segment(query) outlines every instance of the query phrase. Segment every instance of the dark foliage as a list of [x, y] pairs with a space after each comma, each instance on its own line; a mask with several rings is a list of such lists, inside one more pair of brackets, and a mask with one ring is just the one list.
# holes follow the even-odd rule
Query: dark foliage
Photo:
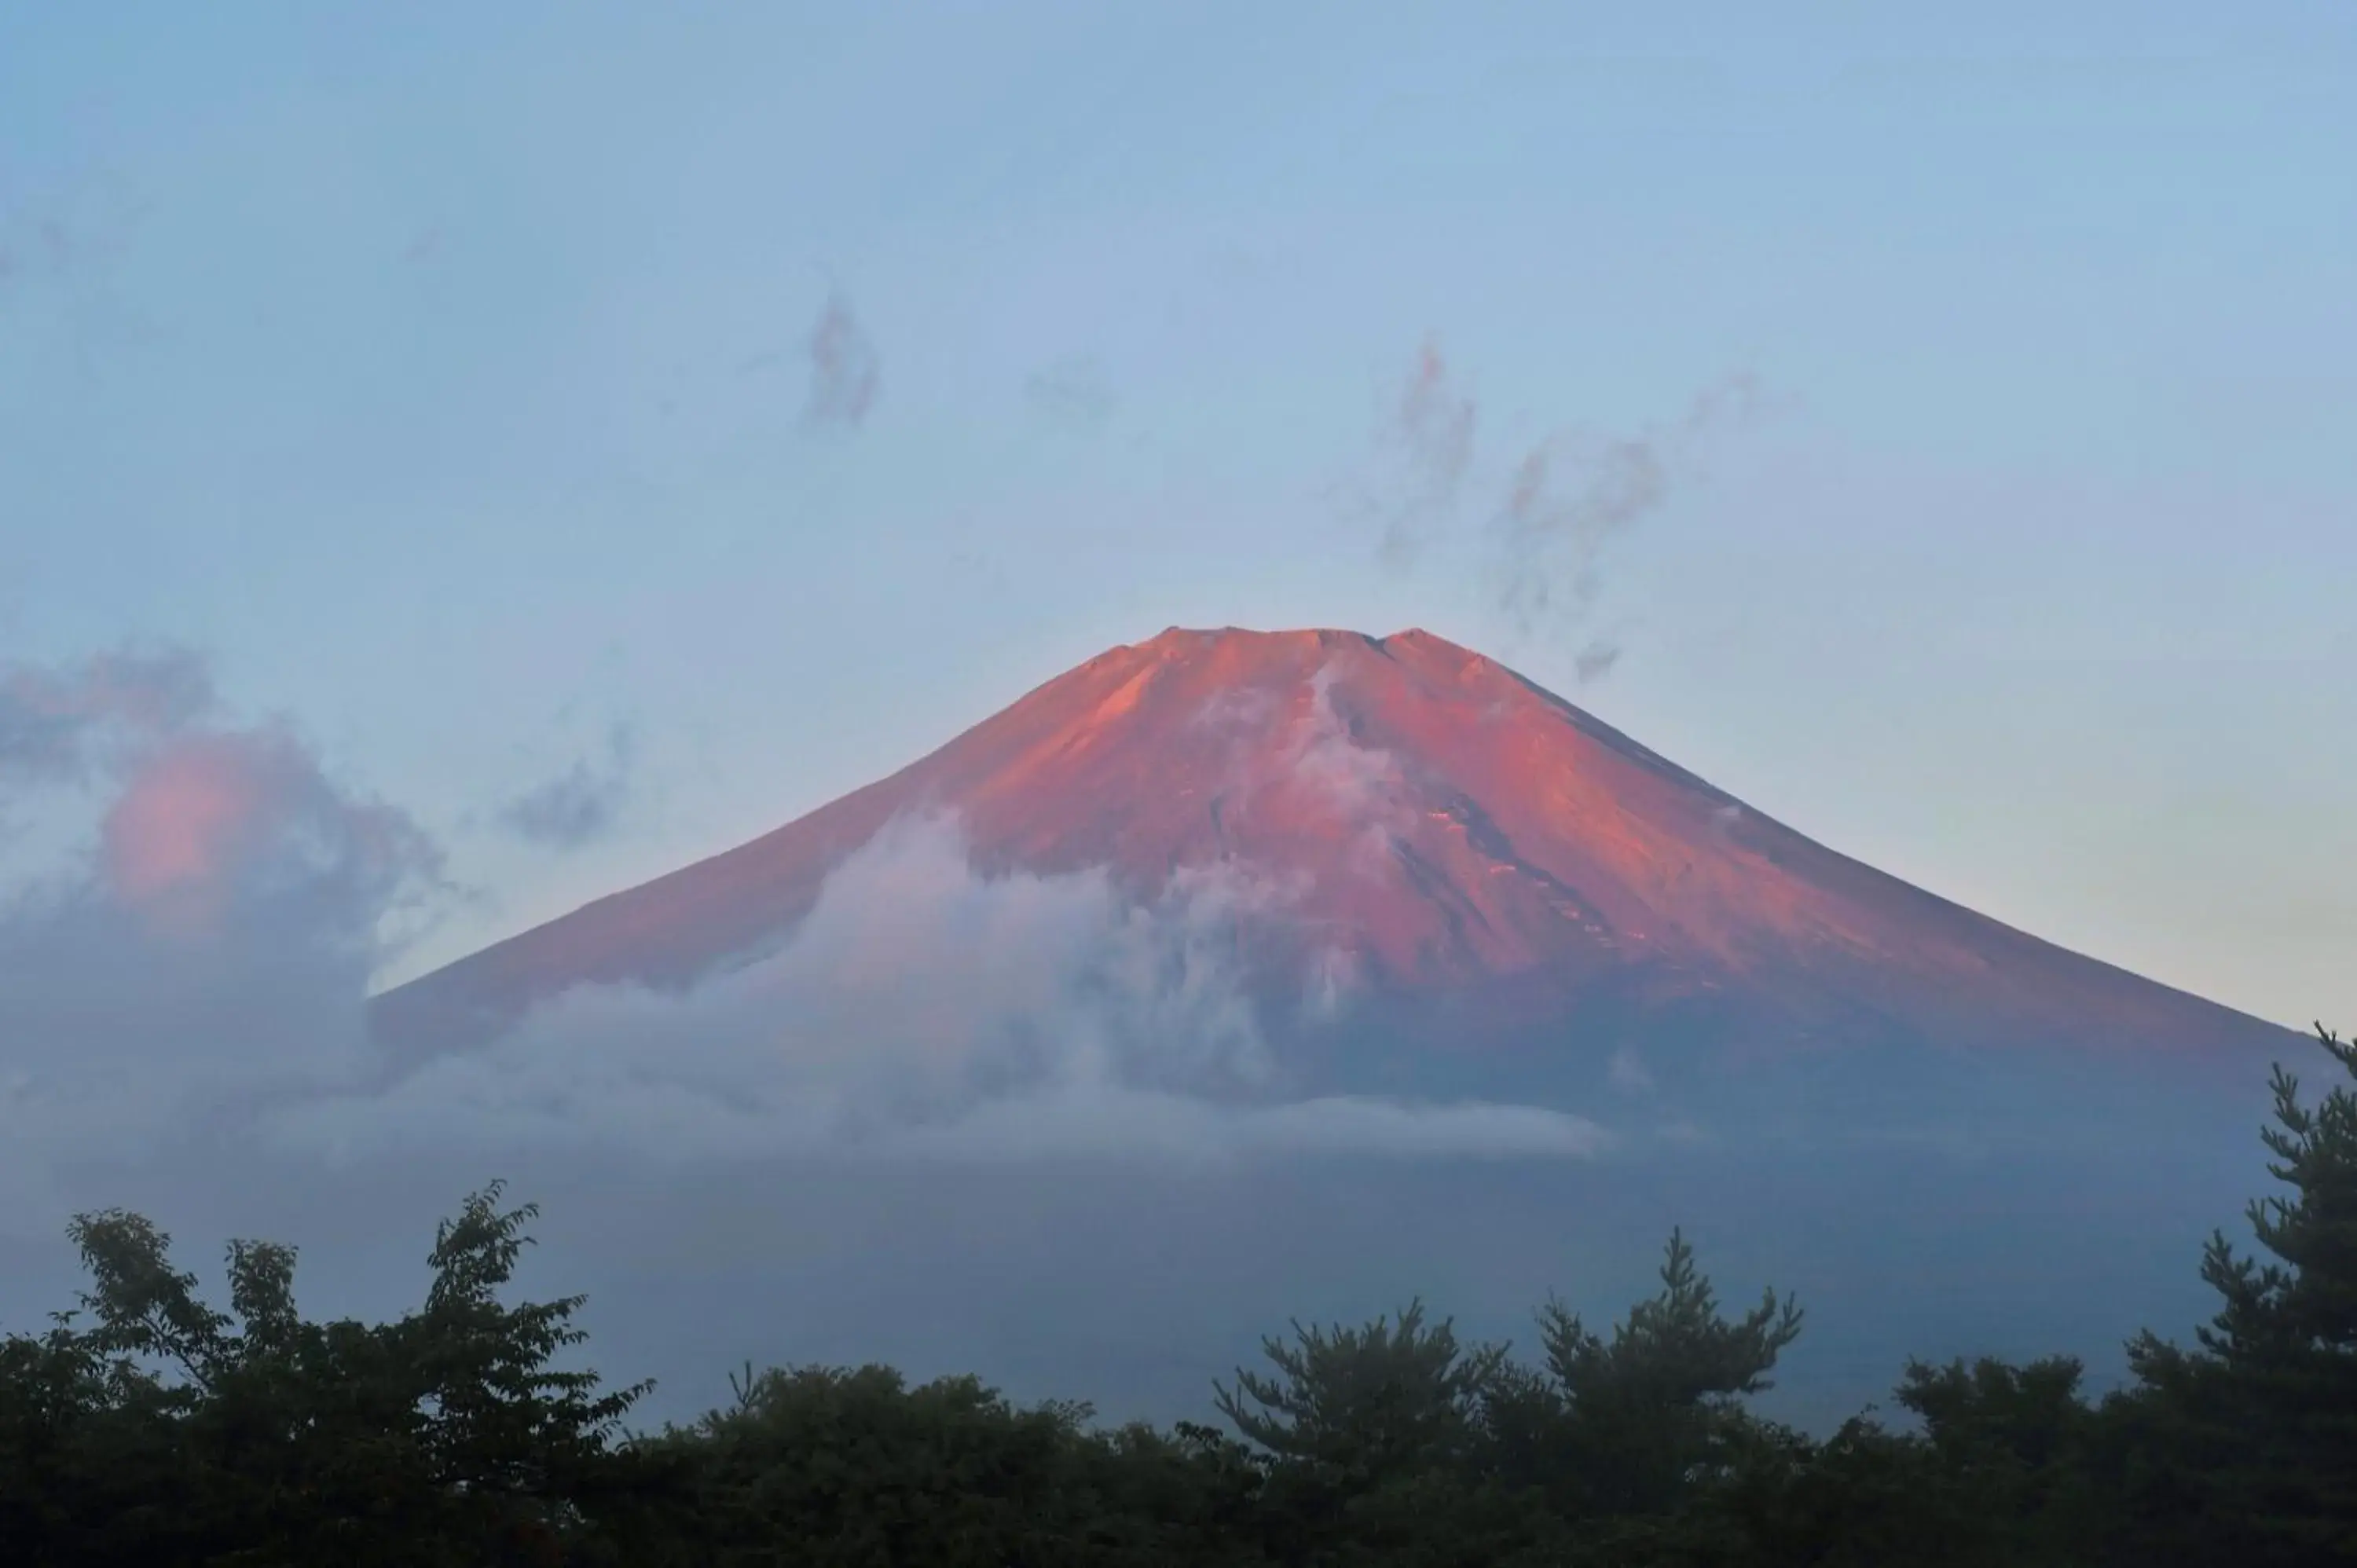
[[553, 1370], [550, 1358], [581, 1337], [568, 1324], [577, 1300], [511, 1307], [500, 1303], [533, 1209], [500, 1210], [496, 1187], [473, 1197], [436, 1238], [433, 1284], [424, 1308], [391, 1325], [305, 1322], [295, 1308], [293, 1252], [266, 1243], [233, 1242], [228, 1258], [231, 1316], [203, 1305], [194, 1277], [170, 1266], [167, 1238], [142, 1218], [115, 1211], [80, 1218], [72, 1229], [93, 1286], [43, 1335], [12, 1337], [0, 1346], [0, 1536], [26, 1563], [555, 1563], [573, 1560], [604, 1518], [615, 1541], [662, 1489], [661, 1465], [613, 1439], [641, 1388], [599, 1395], [594, 1372]]
[[[2134, 1384], [2095, 1404], [2083, 1397], [2077, 1362], [1910, 1364], [1895, 1394], [1906, 1431], [1863, 1414], [1821, 1441], [1760, 1419], [1747, 1407], [1802, 1326], [1789, 1299], [1726, 1316], [1681, 1235], [1671, 1236], [1659, 1292], [1602, 1336], [1555, 1302], [1539, 1312], [1535, 1365], [1496, 1345], [1466, 1345], [1418, 1304], [1360, 1327], [1296, 1326], [1212, 1397], [1228, 1427], [1098, 1428], [1085, 1404], [1015, 1405], [970, 1377], [910, 1387], [889, 1368], [745, 1369], [731, 1405], [685, 1427], [633, 1436], [620, 1425], [645, 1385], [604, 1392], [594, 1372], [559, 1369], [579, 1302], [504, 1303], [533, 1208], [501, 1209], [497, 1187], [470, 1197], [436, 1235], [425, 1305], [392, 1324], [311, 1323], [296, 1309], [294, 1252], [264, 1242], [230, 1246], [225, 1313], [207, 1305], [153, 1224], [122, 1211], [81, 1216], [71, 1228], [91, 1283], [78, 1309], [0, 1342], [0, 1556], [11, 1564], [813, 1565], [816, 1568], [1215, 1564], [1821, 1568], [2215, 1564], [2286, 1568], [2357, 1561], [2357, 1090], [2342, 1083], [2311, 1107], [2279, 1069], [2270, 1170], [2289, 1191], [2251, 1206], [2262, 1263], [2213, 1237], [2201, 1266], [2222, 1305], [2190, 1348], [2143, 1336], [2129, 1348]], [[2325, 1048], [2357, 1079], [2357, 1048], [2319, 1030]]]

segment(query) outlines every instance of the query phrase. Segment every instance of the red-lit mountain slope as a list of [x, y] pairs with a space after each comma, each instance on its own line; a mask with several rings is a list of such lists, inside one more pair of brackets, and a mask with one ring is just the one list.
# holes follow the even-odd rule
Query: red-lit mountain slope
[[1059, 872], [1103, 865], [1144, 899], [1187, 868], [1225, 865], [1270, 895], [1239, 915], [1269, 984], [1299, 986], [1346, 974], [1362, 995], [1438, 1004], [1462, 1026], [1576, 1027], [1583, 1017], [1695, 1007], [1760, 1040], [1868, 1033], [1974, 1044], [2050, 1043], [2196, 1052], [2288, 1036], [2255, 1020], [2045, 943], [1893, 879], [1786, 829], [1500, 665], [1430, 634], [1174, 630], [1092, 658], [903, 770], [745, 845], [595, 903], [386, 993], [374, 1004], [379, 1037], [412, 1049], [479, 1041], [540, 999], [594, 980], [681, 986], [776, 940], [812, 906], [828, 872], [899, 813], [951, 808], [963, 820], [979, 869]]

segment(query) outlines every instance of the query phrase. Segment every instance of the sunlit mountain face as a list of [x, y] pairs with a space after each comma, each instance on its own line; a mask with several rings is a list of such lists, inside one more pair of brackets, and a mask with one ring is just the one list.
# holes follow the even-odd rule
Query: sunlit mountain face
[[[2153, 1062], [2284, 1044], [2282, 1034], [2244, 1016], [2057, 948], [1873, 870], [1786, 828], [1494, 661], [1432, 635], [1172, 630], [1090, 659], [908, 768], [747, 844], [599, 901], [387, 993], [375, 1009], [380, 1035], [410, 1050], [484, 1039], [537, 1003], [588, 982], [681, 989], [774, 948], [811, 909], [830, 874], [898, 819], [952, 816], [978, 875], [1103, 873], [1141, 908], [1184, 902], [1232, 944], [1225, 955], [1273, 1026], [1302, 1037], [1427, 1030], [1436, 1054], [1504, 1053], [1534, 1069], [1657, 1039], [1714, 1045], [1739, 1057], [1852, 1047], [2083, 1051]], [[1304, 1046], [1303, 1069], [1350, 1072], [1349, 1058]]]

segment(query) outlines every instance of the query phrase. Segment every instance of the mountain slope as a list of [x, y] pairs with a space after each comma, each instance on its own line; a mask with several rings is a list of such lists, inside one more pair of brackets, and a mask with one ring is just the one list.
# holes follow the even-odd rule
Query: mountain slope
[[1140, 899], [1214, 871], [1235, 896], [1238, 943], [1272, 994], [1332, 986], [1448, 1016], [1458, 1032], [1561, 1030], [1684, 1009], [1738, 1044], [1898, 1036], [1968, 1045], [2050, 1043], [2198, 1053], [2289, 1037], [2274, 1027], [2043, 942], [1870, 869], [1780, 825], [1500, 665], [1428, 633], [1171, 631], [1092, 658], [908, 768], [747, 844], [595, 903], [383, 994], [372, 1008], [379, 1037], [407, 1050], [466, 1044], [492, 1035], [538, 1001], [589, 981], [680, 987], [779, 940], [813, 905], [830, 871], [898, 815], [955, 811], [982, 873], [1104, 868]]

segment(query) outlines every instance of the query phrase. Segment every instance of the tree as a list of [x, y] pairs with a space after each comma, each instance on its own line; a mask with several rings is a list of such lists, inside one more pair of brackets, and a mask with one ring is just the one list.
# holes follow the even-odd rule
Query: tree
[[1380, 1317], [1360, 1327], [1293, 1326], [1293, 1342], [1265, 1338], [1263, 1352], [1276, 1372], [1266, 1376], [1238, 1368], [1233, 1390], [1215, 1384], [1215, 1406], [1244, 1437], [1279, 1460], [1315, 1466], [1351, 1485], [1369, 1484], [1409, 1468], [1462, 1456], [1479, 1427], [1482, 1403], [1507, 1357], [1505, 1347], [1460, 1348], [1450, 1319], [1426, 1326], [1422, 1302], [1413, 1302], [1395, 1317]]
[[1508, 1362], [1505, 1346], [1460, 1346], [1451, 1319], [1427, 1325], [1421, 1301], [1358, 1327], [1292, 1326], [1293, 1340], [1264, 1339], [1269, 1374], [1237, 1369], [1234, 1388], [1214, 1384], [1215, 1406], [1264, 1456], [1269, 1477], [1262, 1496], [1265, 1551], [1279, 1562], [1496, 1563], [1519, 1532], [1515, 1511], [1488, 1472], [1487, 1408]]
[[1976, 1541], [1984, 1560], [2032, 1568], [2038, 1564], [2075, 1564], [2087, 1561], [2098, 1534], [2098, 1506], [2091, 1489], [2087, 1466], [2095, 1417], [2079, 1393], [2083, 1367], [2074, 1357], [2050, 1357], [2019, 1367], [1989, 1358], [1937, 1367], [1910, 1359], [1896, 1402], [1923, 1420], [1925, 1443], [1947, 1506], [1943, 1528], [1951, 1539]]
[[[2263, 1130], [2271, 1175], [2291, 1191], [2252, 1201], [2246, 1216], [2270, 1262], [2237, 1254], [2222, 1232], [2213, 1233], [2204, 1251], [2201, 1275], [2222, 1300], [2220, 1310], [2188, 1349], [2145, 1332], [2128, 1349], [2138, 1386], [2106, 1412], [2115, 1432], [2110, 1463], [2131, 1518], [2135, 1546], [2152, 1563], [2233, 1560], [2256, 1568], [2357, 1560], [2357, 1090], [2340, 1083], [2312, 1107], [2301, 1101], [2298, 1079], [2278, 1064], [2272, 1078], [2276, 1125]], [[2357, 1043], [2344, 1042], [2319, 1025], [2318, 1039], [2341, 1067], [2357, 1079]]]
[[1795, 1303], [1769, 1290], [1757, 1308], [1737, 1319], [1722, 1317], [1712, 1285], [1698, 1273], [1691, 1245], [1674, 1230], [1667, 1245], [1661, 1294], [1634, 1306], [1607, 1341], [1555, 1299], [1538, 1315], [1547, 1379], [1525, 1379], [1501, 1405], [1499, 1426], [1512, 1434], [1523, 1475], [1551, 1491], [1559, 1512], [1580, 1519], [1663, 1516], [1675, 1509], [1699, 1485], [1727, 1472], [1729, 1443], [1746, 1422], [1740, 1401], [1770, 1387], [1768, 1376], [1781, 1351], [1798, 1337], [1803, 1315]]
[[500, 1302], [534, 1208], [499, 1209], [497, 1186], [476, 1195], [437, 1233], [426, 1306], [393, 1324], [307, 1323], [294, 1305], [295, 1251], [243, 1240], [229, 1247], [230, 1315], [203, 1303], [194, 1276], [171, 1266], [168, 1237], [143, 1217], [116, 1210], [78, 1217], [70, 1230], [93, 1284], [44, 1337], [10, 1336], [0, 1350], [0, 1516], [17, 1561], [32, 1563], [232, 1562], [271, 1563], [560, 1563], [661, 1496], [660, 1470], [610, 1441], [644, 1386], [599, 1394], [594, 1372], [555, 1370], [550, 1360], [582, 1337], [569, 1323], [580, 1299], [509, 1306]]
[[1002, 1564], [1248, 1564], [1259, 1479], [1236, 1444], [1202, 1427], [1183, 1427], [1168, 1437], [1136, 1425], [1106, 1434], [1087, 1429], [1088, 1406], [1053, 1402], [1021, 1409], [970, 1376], [910, 1387], [889, 1367], [852, 1369], [775, 1369], [732, 1379], [735, 1404], [656, 1440], [688, 1464], [696, 1478], [696, 1516], [680, 1561], [706, 1564], [793, 1563], [817, 1568], [998, 1568]]

